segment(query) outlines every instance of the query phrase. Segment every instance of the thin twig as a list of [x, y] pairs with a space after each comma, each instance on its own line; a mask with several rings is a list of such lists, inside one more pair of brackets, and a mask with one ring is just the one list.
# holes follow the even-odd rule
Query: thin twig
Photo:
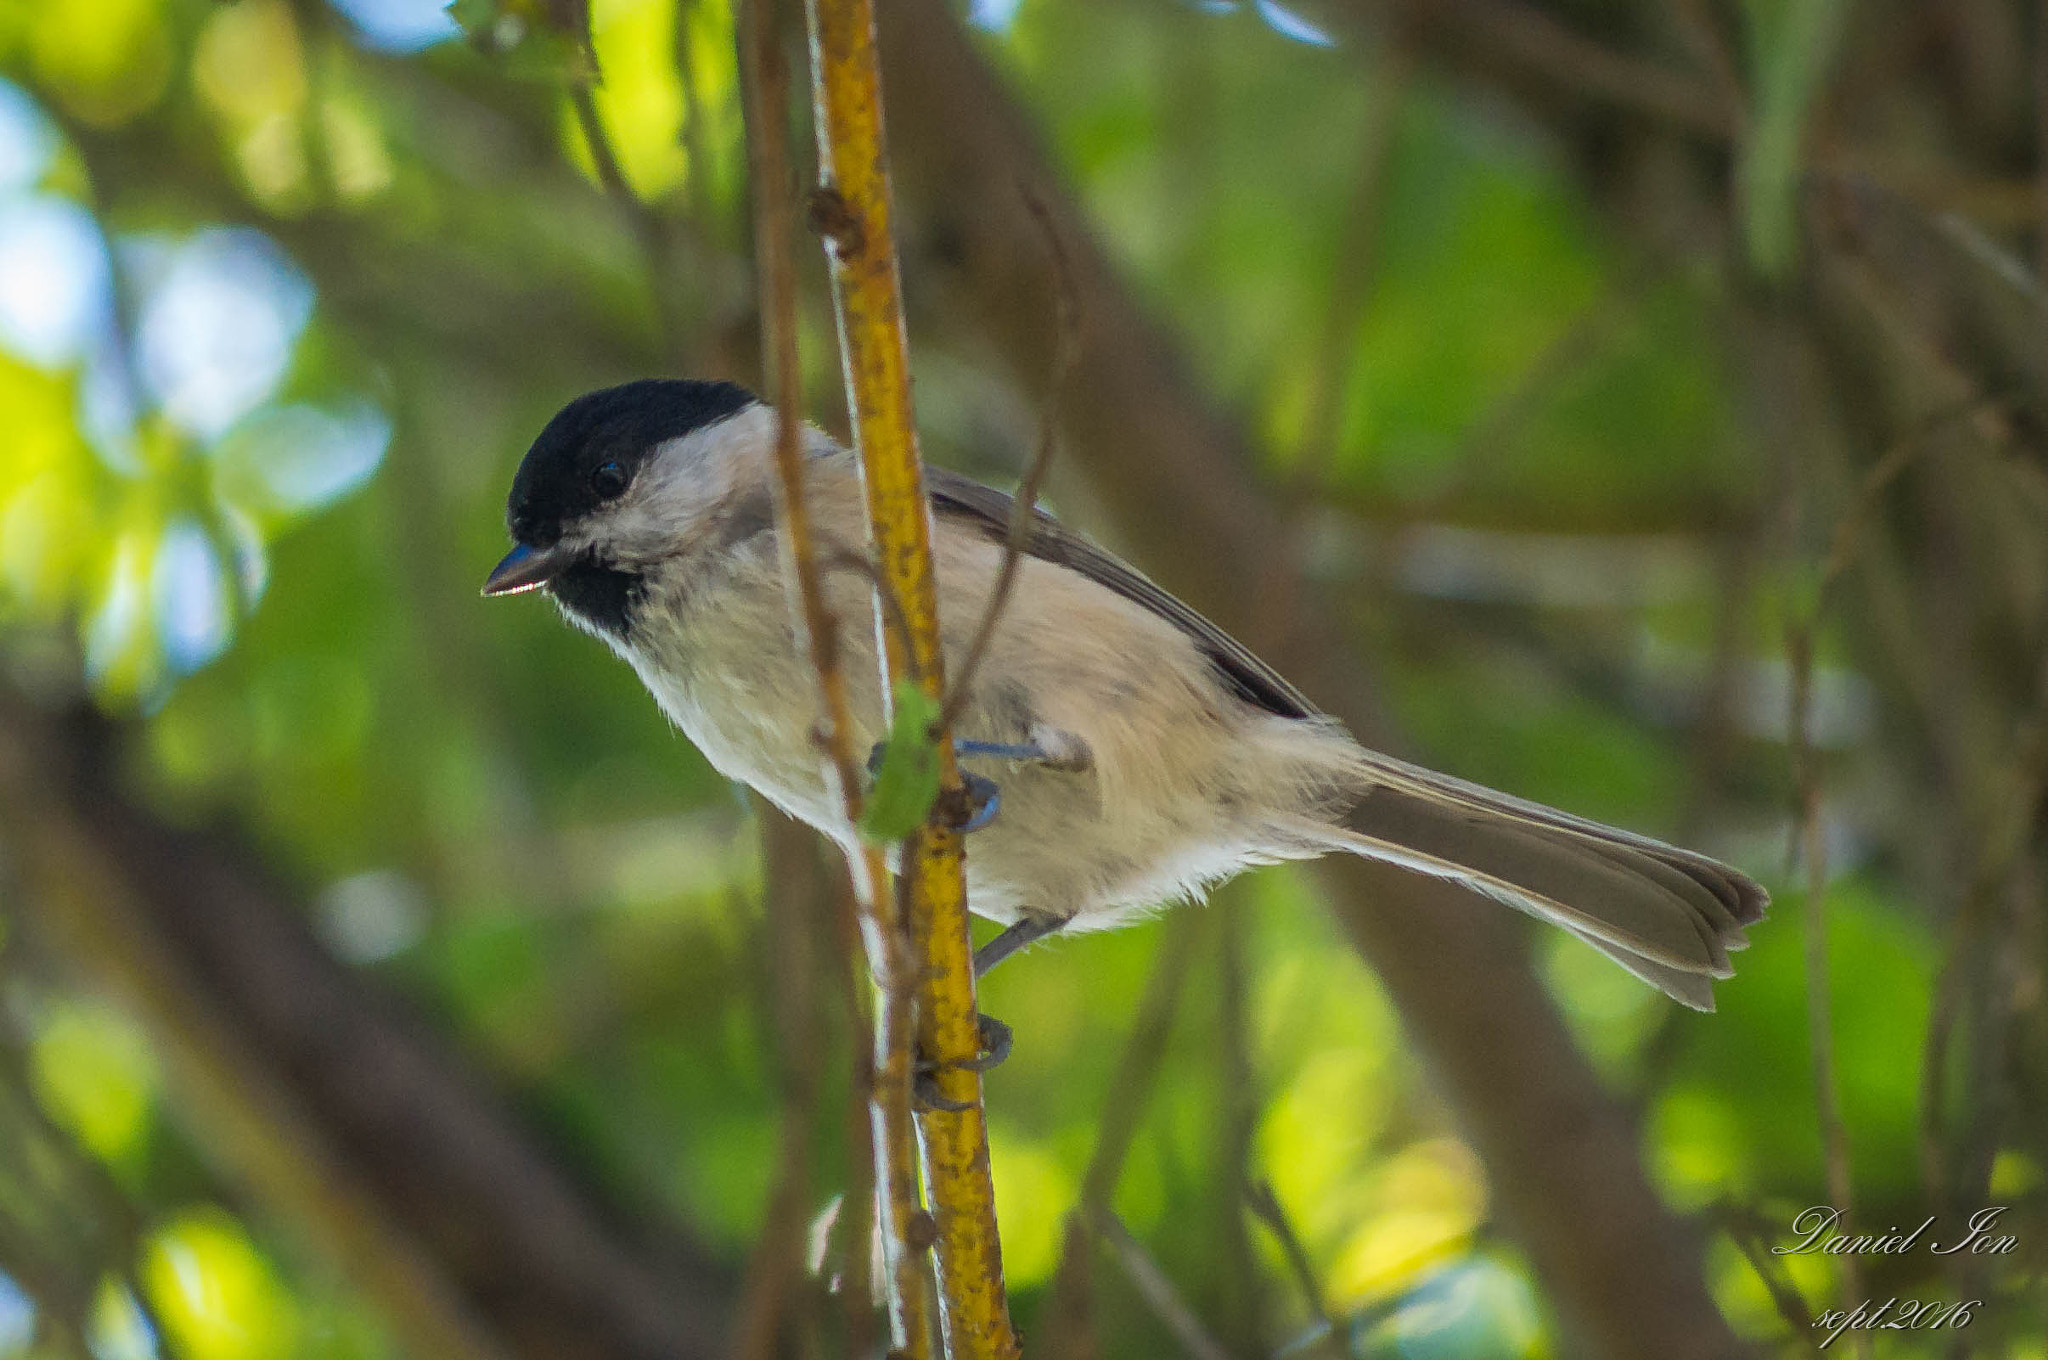
[[1245, 1205], [1272, 1233], [1279, 1244], [1313, 1317], [1323, 1328], [1327, 1346], [1335, 1360], [1343, 1360], [1348, 1353], [1343, 1333], [1328, 1309], [1326, 1296], [1306, 1249], [1268, 1180], [1260, 1179], [1245, 1187]]
[[1085, 1229], [1096, 1209], [1109, 1207], [1164, 1058], [1186, 976], [1201, 936], [1198, 918], [1165, 932], [1108, 1089], [1108, 1098], [1097, 1122], [1096, 1139], [1065, 1237], [1051, 1296], [1042, 1313], [1039, 1329], [1047, 1343], [1044, 1354], [1056, 1357], [1076, 1353], [1086, 1317], [1089, 1276]]
[[1256, 1348], [1264, 1334], [1264, 1274], [1255, 1255], [1242, 1206], [1252, 1184], [1251, 1164], [1261, 1108], [1260, 1090], [1251, 1049], [1248, 1009], [1244, 918], [1249, 908], [1249, 894], [1242, 883], [1224, 888], [1213, 904], [1217, 931], [1216, 1052], [1220, 1110], [1217, 1133], [1218, 1183], [1214, 1197], [1220, 1210], [1218, 1257], [1228, 1272], [1221, 1327], [1226, 1340], [1244, 1348]]
[[[2006, 790], [1994, 801], [1998, 810], [1980, 845], [1975, 870], [1952, 924], [1951, 939], [1937, 978], [1922, 1067], [1920, 1154], [1932, 1212], [1952, 1213], [1957, 1196], [1949, 1194], [1942, 1114], [1949, 1046], [1957, 1021], [1957, 1010], [1969, 996], [1974, 971], [1965, 964], [1975, 959], [1994, 904], [2024, 854], [2048, 793], [2048, 655], [2044, 655], [2038, 672], [2034, 700], [2013, 736], [2014, 756]], [[1973, 1262], [1959, 1260], [1960, 1252], [1948, 1260], [1962, 1286]], [[2002, 993], [1980, 999], [1985, 1013], [2004, 998]], [[1981, 1158], [1977, 1178], [1981, 1183], [1989, 1164], [1989, 1157]]]
[[1805, 1347], [1818, 1353], [1820, 1347], [1812, 1323], [1813, 1313], [1794, 1282], [1775, 1263], [1775, 1259], [1763, 1247], [1763, 1236], [1754, 1214], [1743, 1206], [1730, 1203], [1721, 1205], [1715, 1215], [1731, 1242], [1743, 1256], [1757, 1279], [1764, 1286], [1781, 1318], [1785, 1321], [1792, 1337], [1802, 1340]]
[[838, 548], [824, 554], [819, 562], [827, 575], [842, 572], [858, 575], [872, 587], [887, 627], [901, 631], [907, 627], [907, 616], [898, 597], [872, 559], [850, 549]]
[[1039, 493], [1056, 445], [1058, 400], [1078, 350], [1075, 295], [1070, 261], [1048, 209], [1034, 191], [1023, 190], [1025, 204], [1044, 234], [1055, 280], [1055, 337], [1053, 362], [1041, 409], [1035, 450], [1013, 499], [1001, 565], [969, 647], [933, 728], [950, 731], [970, 700], [972, 682], [986, 654], [1011, 595], [1019, 565], [1031, 539]]
[[793, 1283], [800, 1278], [817, 1108], [822, 1086], [819, 1059], [825, 1046], [817, 999], [820, 882], [811, 833], [759, 800], [756, 809], [765, 874], [761, 933], [766, 941], [764, 994], [768, 1033], [780, 1078], [777, 1169], [762, 1228], [748, 1261], [732, 1352], [734, 1360], [774, 1360], [778, 1339], [794, 1335], [793, 1317], [808, 1298], [791, 1299]]
[[594, 98], [598, 78], [585, 14], [585, 30], [579, 35], [585, 57], [582, 68], [570, 75], [567, 93], [599, 183], [624, 215], [642, 249], [649, 277], [651, 298], [659, 320], [664, 348], [673, 360], [685, 357], [686, 322], [680, 313], [670, 277], [674, 265], [669, 247], [667, 226], [661, 216], [632, 189]]
[[1097, 1206], [1090, 1219], [1097, 1233], [1111, 1246], [1131, 1282], [1154, 1313], [1195, 1360], [1231, 1360], [1229, 1352], [1203, 1327], [1159, 1264], [1111, 1209]]
[[[1860, 553], [1864, 531], [1889, 488], [1931, 444], [1931, 436], [1947, 423], [1999, 408], [1997, 403], [1975, 397], [1931, 411], [1895, 442], [1868, 468], [1835, 528], [1817, 573], [1808, 619], [1788, 630], [1787, 644], [1792, 676], [1791, 736], [1798, 813], [1793, 827], [1798, 846], [1787, 855], [1805, 859], [1808, 880], [1806, 963], [1808, 976], [1810, 1039], [1815, 1055], [1815, 1077], [1831, 1201], [1849, 1218], [1847, 1149], [1833, 1090], [1831, 1026], [1828, 1017], [1824, 911], [1825, 849], [1820, 828], [1820, 773], [1808, 730], [1813, 654], [1819, 629], [1836, 587]], [[1932, 1206], [1938, 1214], [1946, 1207], [1945, 1176], [1939, 1150], [1942, 1083], [1961, 970], [1957, 965], [1962, 938], [1960, 934], [1937, 976], [1922, 1062], [1920, 1135], [1922, 1174]], [[1845, 1295], [1858, 1298], [1854, 1261], [1842, 1257], [1839, 1264]], [[1967, 901], [1958, 918], [1959, 932], [1974, 916]]]
[[[1809, 615], [1788, 627], [1786, 645], [1791, 678], [1790, 736], [1795, 779], [1797, 855], [1805, 870], [1804, 951], [1811, 1061], [1829, 1199], [1845, 1225], [1853, 1219], [1853, 1189], [1847, 1133], [1836, 1082], [1826, 924], [1827, 862], [1822, 820], [1822, 775], [1809, 732], [1814, 652], [1818, 630], [1834, 584], [1855, 558], [1862, 530], [1886, 490], [1929, 445], [1931, 433], [1947, 421], [1976, 411], [1985, 403], [1975, 399], [1931, 412], [1873, 463], [1831, 536], [1829, 550], [1820, 567]], [[1860, 1270], [1853, 1256], [1841, 1255], [1834, 1260], [1844, 1300], [1861, 1299]], [[1851, 1339], [1859, 1355], [1868, 1355], [1869, 1336], [1860, 1332]]]
[[[820, 735], [834, 771], [848, 825], [859, 823], [864, 788], [853, 746], [854, 724], [840, 654], [838, 621], [829, 607], [811, 528], [801, 447], [801, 372], [799, 364], [786, 123], [789, 78], [771, 25], [756, 0], [741, 11], [742, 68], [749, 73], [749, 143], [756, 210], [756, 240], [761, 309], [768, 331], [777, 422], [774, 448], [781, 551], [787, 593], [793, 599], [816, 674], [825, 718]], [[847, 855], [869, 963], [884, 996], [875, 1024], [873, 1066], [862, 1071], [872, 1077], [871, 1119], [882, 1197], [895, 1345], [917, 1358], [930, 1353], [930, 1309], [911, 1234], [920, 1206], [910, 1105], [913, 968], [887, 886], [889, 879], [880, 848], [849, 836]]]
[[[1806, 875], [1806, 898], [1802, 915], [1809, 1038], [1816, 1106], [1829, 1199], [1845, 1227], [1854, 1218], [1848, 1140], [1836, 1085], [1826, 927], [1826, 861], [1821, 819], [1821, 776], [1808, 731], [1814, 638], [1811, 620], [1788, 629], [1787, 648], [1792, 678], [1790, 725], [1797, 794], [1797, 825]], [[1862, 1298], [1859, 1267], [1853, 1255], [1843, 1253], [1834, 1259], [1844, 1307]], [[1869, 1356], [1869, 1333], [1859, 1331], [1850, 1338], [1859, 1356]]]
[[1343, 218], [1311, 372], [1308, 409], [1294, 467], [1287, 481], [1287, 501], [1299, 511], [1329, 474], [1339, 450], [1342, 399], [1356, 365], [1358, 334], [1378, 282], [1381, 226], [1386, 214], [1386, 189], [1396, 132], [1414, 68], [1414, 53], [1398, 31], [1375, 68], [1372, 102], [1367, 112], [1356, 179]]
[[593, 81], [586, 77], [572, 80], [569, 89], [571, 104], [601, 186], [637, 220], [640, 216], [641, 204], [625, 177], [619, 160], [595, 103]]

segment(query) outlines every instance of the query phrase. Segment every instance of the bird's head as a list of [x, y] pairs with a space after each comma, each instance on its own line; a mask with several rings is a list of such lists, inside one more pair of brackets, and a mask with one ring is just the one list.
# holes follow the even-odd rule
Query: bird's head
[[542, 430], [516, 472], [508, 503], [508, 526], [516, 545], [489, 575], [482, 593], [496, 595], [546, 588], [578, 623], [623, 640], [651, 575], [729, 533], [738, 517], [754, 530], [769, 512], [763, 455], [773, 437], [773, 415], [748, 391], [732, 383], [646, 379], [590, 393], [568, 403]]

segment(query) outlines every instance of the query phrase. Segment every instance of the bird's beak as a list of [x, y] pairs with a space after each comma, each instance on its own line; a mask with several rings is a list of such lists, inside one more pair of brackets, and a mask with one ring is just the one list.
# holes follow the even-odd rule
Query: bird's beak
[[491, 572], [482, 588], [483, 596], [495, 596], [525, 592], [545, 585], [570, 565], [575, 555], [558, 547], [542, 549], [522, 544], [514, 548]]

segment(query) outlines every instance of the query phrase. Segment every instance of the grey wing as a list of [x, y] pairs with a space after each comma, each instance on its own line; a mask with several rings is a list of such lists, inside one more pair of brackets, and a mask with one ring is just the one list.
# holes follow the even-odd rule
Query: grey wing
[[[1319, 715], [1313, 704], [1274, 669], [1225, 632], [1126, 563], [1069, 530], [1045, 512], [1035, 510], [1025, 551], [1031, 556], [1069, 568], [1172, 623], [1196, 642], [1234, 693], [1252, 705], [1283, 717], [1304, 718]], [[927, 489], [935, 514], [970, 523], [1000, 542], [1007, 537], [1014, 498], [1009, 494], [944, 468], [926, 467]]]

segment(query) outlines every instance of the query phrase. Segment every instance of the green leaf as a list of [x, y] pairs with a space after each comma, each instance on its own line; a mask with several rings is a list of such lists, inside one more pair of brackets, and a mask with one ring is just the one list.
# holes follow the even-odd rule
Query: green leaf
[[931, 730], [939, 714], [939, 703], [910, 682], [899, 682], [894, 688], [894, 708], [891, 727], [860, 824], [861, 834], [871, 842], [897, 841], [909, 835], [926, 819], [939, 793], [939, 761]]

